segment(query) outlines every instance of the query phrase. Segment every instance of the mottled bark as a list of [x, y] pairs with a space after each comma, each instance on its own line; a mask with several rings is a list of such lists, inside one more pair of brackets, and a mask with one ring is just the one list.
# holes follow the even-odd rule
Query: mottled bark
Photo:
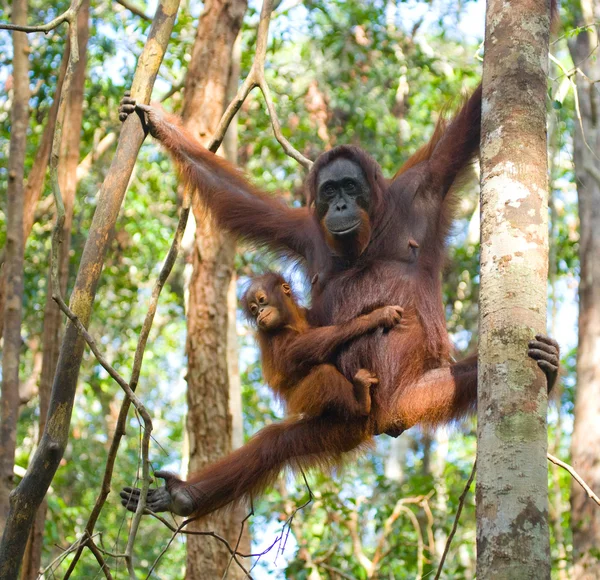
[[[89, 0], [84, 0], [78, 14], [78, 33], [79, 61], [74, 72], [64, 121], [61, 154], [58, 169], [59, 182], [65, 208], [65, 220], [63, 230], [63, 242], [60, 249], [59, 264], [61, 295], [65, 295], [67, 285], [73, 209], [76, 191], [83, 112], [83, 101], [87, 59], [87, 46], [89, 35]], [[42, 369], [39, 388], [39, 437], [42, 437], [50, 401], [50, 393], [58, 359], [63, 320], [61, 311], [52, 298], [51, 277], [49, 270], [42, 339], [43, 347]], [[22, 580], [35, 580], [39, 575], [47, 504], [45, 498], [37, 512], [31, 532], [23, 564], [21, 576]]]
[[[2, 390], [0, 400], [0, 530], [4, 527], [8, 515], [9, 505], [9, 495], [13, 486], [13, 469], [16, 444], [16, 430], [19, 406], [19, 364], [21, 345], [21, 332], [23, 285], [23, 261], [24, 257], [23, 218], [24, 163], [26, 150], [26, 137], [29, 117], [28, 42], [25, 33], [13, 32], [13, 100], [11, 114], [11, 131], [9, 151], [7, 197], [7, 224], [6, 259], [4, 267], [6, 274], [5, 284], [4, 343], [2, 358]], [[27, 15], [27, 0], [15, 0], [12, 5], [12, 24], [22, 25], [26, 23]]]
[[[68, 439], [73, 404], [85, 343], [74, 324], [70, 322], [66, 328], [59, 356], [44, 433], [26, 474], [11, 496], [9, 516], [0, 545], [0, 578], [11, 579], [17, 577], [29, 533], [37, 510], [43, 499], [62, 458]], [[118, 214], [138, 153], [145, 136], [138, 118], [133, 116], [124, 123], [114, 158], [98, 196], [97, 206], [82, 257], [70, 304], [71, 309], [86, 327], [89, 323], [92, 307], [106, 252], [110, 243]], [[132, 86], [132, 96], [142, 102], [147, 103], [168, 43], [180, 0], [162, 0], [159, 4], [146, 44], [138, 62]]]
[[[595, 56], [590, 56], [598, 45], [598, 33], [595, 25], [580, 32], [569, 44], [573, 60], [587, 76], [575, 75], [581, 115], [581, 125], [575, 119], [574, 154], [575, 170], [579, 204], [580, 232], [579, 253], [580, 259], [579, 306], [579, 343], [577, 359], [577, 382], [571, 450], [573, 466], [593, 490], [600, 490], [600, 425], [598, 421], [600, 414], [600, 367], [599, 363], [600, 323], [600, 178], [597, 158], [600, 146], [600, 122], [598, 118], [600, 99], [595, 81], [600, 73], [600, 64]], [[600, 509], [574, 481], [571, 488], [571, 523], [573, 535], [573, 568], [572, 577], [576, 580], [600, 578]], [[600, 14], [600, 2], [596, 0], [581, 0], [583, 19], [578, 25], [597, 23]]]
[[477, 577], [483, 580], [550, 578], [547, 477], [546, 381], [534, 362], [527, 357], [528, 341], [537, 333], [545, 331], [548, 248], [546, 116], [546, 86], [550, 13], [550, 0], [523, 0], [507, 3], [500, 0], [489, 0], [487, 5], [483, 92], [481, 149], [481, 272], [477, 484]]
[[[187, 427], [190, 451], [189, 471], [194, 472], [232, 451], [232, 419], [230, 411], [228, 368], [228, 345], [229, 311], [227, 298], [233, 271], [235, 244], [232, 238], [218, 229], [207, 219], [205, 209], [195, 206], [194, 213], [197, 226], [192, 255], [193, 271], [189, 286], [188, 329], [187, 349], [188, 361], [188, 408]], [[232, 50], [240, 30], [247, 5], [247, 0], [211, 0], [206, 2], [200, 21], [185, 84], [183, 114], [185, 125], [205, 143], [215, 130], [227, 104], [232, 65]], [[231, 555], [219, 541], [201, 536], [189, 536], [187, 540], [187, 579], [220, 577], [228, 564]], [[197, 524], [197, 529], [212, 529], [235, 544], [240, 528], [239, 511], [207, 517]], [[228, 575], [238, 575], [238, 569], [233, 565]]]

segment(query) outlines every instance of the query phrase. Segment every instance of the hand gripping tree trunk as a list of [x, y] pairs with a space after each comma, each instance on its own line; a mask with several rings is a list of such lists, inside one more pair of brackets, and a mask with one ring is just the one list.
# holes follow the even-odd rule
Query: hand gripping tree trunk
[[[595, 56], [590, 56], [599, 41], [596, 25], [581, 29], [577, 37], [568, 42], [573, 60], [584, 73], [575, 75], [582, 123], [575, 119], [574, 153], [575, 169], [578, 194], [580, 226], [579, 345], [577, 359], [577, 387], [575, 399], [574, 422], [571, 450], [573, 466], [593, 490], [600, 489], [600, 426], [598, 422], [600, 395], [600, 367], [598, 363], [597, 346], [600, 342], [600, 238], [598, 234], [600, 226], [600, 173], [596, 156], [600, 142], [600, 124], [597, 113], [600, 102], [597, 86], [591, 79], [597, 79], [600, 72], [600, 64]], [[571, 523], [573, 535], [573, 579], [578, 580], [600, 578], [600, 509], [574, 480], [571, 490]], [[596, 0], [580, 0], [582, 19], [577, 25], [592, 24], [600, 17], [600, 2]]]
[[[72, 409], [85, 343], [74, 324], [68, 322], [62, 343], [51, 396], [45, 431], [25, 476], [11, 496], [9, 515], [0, 546], [0, 579], [16, 579], [27, 540], [36, 512], [43, 499], [62, 458], [68, 439]], [[137, 155], [145, 136], [138, 119], [134, 118], [125, 123], [121, 132], [115, 156], [99, 194], [97, 206], [82, 257], [70, 304], [71, 309], [86, 327], [89, 323], [93, 303], [105, 256]], [[148, 101], [168, 43], [180, 0], [160, 0], [148, 39], [138, 62], [132, 86], [132, 95], [141, 102]]]
[[546, 93], [550, 12], [550, 0], [516, 1], [487, 0], [481, 142], [482, 187], [481, 198], [481, 274], [477, 478], [477, 578], [482, 579], [550, 579], [547, 485], [546, 381], [532, 360], [526, 359], [527, 343], [533, 334], [545, 331], [547, 260], [547, 208]]

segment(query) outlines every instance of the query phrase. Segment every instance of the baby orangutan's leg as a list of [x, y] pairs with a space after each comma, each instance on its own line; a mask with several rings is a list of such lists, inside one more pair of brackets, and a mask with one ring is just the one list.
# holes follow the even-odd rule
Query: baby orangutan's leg
[[369, 371], [362, 369], [358, 371], [351, 383], [331, 364], [322, 364], [313, 368], [310, 373], [295, 386], [287, 398], [287, 410], [290, 415], [302, 415], [308, 417], [317, 417], [327, 412], [346, 417], [366, 416], [370, 413], [371, 403], [370, 387], [378, 381]]

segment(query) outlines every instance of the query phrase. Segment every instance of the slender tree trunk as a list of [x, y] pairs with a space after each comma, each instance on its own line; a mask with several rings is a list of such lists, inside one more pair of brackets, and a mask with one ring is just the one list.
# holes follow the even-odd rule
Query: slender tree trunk
[[[68, 439], [73, 404], [85, 343], [73, 323], [68, 323], [62, 343], [43, 436], [25, 475], [10, 498], [10, 510], [0, 545], [0, 578], [10, 580], [18, 577], [18, 573], [34, 518], [63, 456]], [[70, 303], [73, 312], [85, 326], [89, 325], [93, 303], [105, 256], [128, 183], [140, 148], [145, 136], [139, 120], [132, 115], [122, 126], [116, 153], [98, 196], [98, 201], [81, 260]], [[172, 29], [179, 5], [179, 0], [160, 0], [146, 44], [138, 61], [132, 85], [132, 96], [142, 102], [148, 102]]]
[[[77, 181], [83, 110], [83, 101], [86, 70], [87, 45], [89, 36], [89, 0], [84, 0], [78, 14], [78, 41], [80, 58], [74, 73], [64, 121], [60, 160], [58, 168], [60, 185], [65, 209], [65, 221], [63, 231], [63, 242], [60, 249], [59, 268], [61, 294], [65, 296], [67, 286], [72, 220]], [[50, 399], [50, 393], [58, 359], [63, 316], [57, 304], [52, 299], [51, 276], [49, 271], [44, 317], [42, 369], [39, 390], [39, 438], [41, 439], [44, 430]], [[45, 498], [37, 512], [30, 536], [24, 559], [21, 576], [22, 580], [34, 580], [38, 577], [41, 560], [47, 503]]]
[[[50, 153], [58, 109], [58, 104], [70, 51], [66, 50], [61, 63], [53, 102], [48, 112], [46, 123], [33, 165], [27, 176], [26, 184], [24, 186], [23, 239], [25, 245], [31, 231], [34, 220], [35, 210], [43, 189]], [[0, 268], [0, 339], [3, 335], [3, 327], [5, 300], [5, 269]]]
[[[600, 64], [595, 56], [590, 56], [597, 46], [599, 38], [595, 24], [600, 16], [600, 2], [596, 0], [581, 0], [583, 20], [580, 24], [592, 24], [569, 43], [572, 58], [587, 76], [575, 75], [581, 114], [581, 125], [575, 119], [574, 156], [579, 204], [580, 234], [579, 252], [580, 257], [579, 310], [579, 344], [577, 360], [577, 382], [571, 450], [573, 466], [593, 489], [600, 490], [600, 426], [597, 419], [600, 414], [600, 367], [598, 359], [598, 346], [600, 342], [600, 187], [600, 173], [597, 159], [600, 149], [600, 123], [598, 119], [600, 100], [595, 82], [600, 72]], [[575, 580], [600, 578], [600, 509], [574, 481], [571, 490], [571, 521], [573, 536], [573, 576]]]
[[546, 99], [550, 6], [549, 0], [487, 0], [481, 147], [481, 273], [477, 480], [477, 579], [550, 579], [547, 477], [546, 381], [534, 363], [526, 355], [528, 342], [534, 334], [545, 331], [548, 253]]
[[[232, 419], [230, 411], [228, 368], [228, 335], [229, 322], [228, 293], [232, 277], [235, 244], [233, 239], [216, 228], [205, 216], [205, 209], [195, 206], [194, 213], [197, 226], [192, 255], [193, 271], [189, 287], [187, 354], [188, 358], [188, 408], [187, 427], [190, 450], [189, 472], [194, 472], [232, 451]], [[206, 0], [200, 21], [185, 84], [183, 114], [185, 125], [202, 140], [206, 140], [212, 135], [226, 106], [232, 66], [232, 50], [240, 30], [247, 5], [247, 0]], [[221, 542], [202, 536], [187, 536], [187, 579], [221, 577], [230, 560], [230, 555]], [[213, 529], [235, 545], [240, 528], [240, 516], [233, 511], [202, 519], [195, 529]], [[232, 566], [228, 576], [235, 577], [237, 569]]]
[[[11, 115], [11, 131], [8, 168], [7, 211], [6, 274], [5, 288], [6, 296], [4, 319], [5, 331], [2, 364], [2, 389], [0, 401], [0, 530], [4, 527], [9, 508], [9, 495], [13, 486], [13, 470], [16, 445], [16, 430], [19, 406], [19, 364], [21, 345], [21, 330], [23, 287], [23, 261], [24, 257], [23, 218], [24, 163], [26, 148], [26, 138], [29, 116], [28, 43], [26, 33], [13, 32], [13, 72], [14, 88]], [[27, 0], [14, 0], [12, 7], [12, 23], [24, 25], [27, 19]]]

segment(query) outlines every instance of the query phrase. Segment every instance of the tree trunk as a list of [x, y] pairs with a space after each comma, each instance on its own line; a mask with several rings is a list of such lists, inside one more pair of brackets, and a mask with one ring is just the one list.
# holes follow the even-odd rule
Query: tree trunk
[[[53, 102], [48, 112], [47, 119], [34, 162], [27, 176], [27, 180], [24, 186], [23, 233], [24, 246], [25, 246], [33, 225], [36, 207], [42, 193], [47, 170], [58, 109], [58, 105], [70, 52], [66, 50], [61, 63]], [[0, 339], [3, 335], [3, 327], [5, 300], [5, 269], [0, 269]]]
[[[582, 134], [579, 121], [575, 119], [574, 154], [575, 170], [578, 194], [580, 227], [579, 342], [577, 361], [577, 382], [571, 450], [573, 466], [593, 490], [600, 490], [600, 426], [597, 419], [600, 414], [600, 367], [598, 363], [598, 346], [600, 342], [600, 219], [600, 176], [597, 157], [600, 145], [600, 123], [597, 116], [600, 105], [600, 100], [594, 80], [600, 72], [600, 65], [595, 57], [589, 57], [598, 43], [597, 28], [592, 25], [569, 43], [573, 60], [587, 76], [575, 75], [581, 114]], [[573, 579], [578, 580], [600, 578], [600, 510], [577, 483], [573, 481], [571, 491], [571, 523], [573, 535]], [[592, 24], [597, 21], [600, 14], [600, 3], [596, 0], [581, 0], [583, 23]]]
[[[7, 227], [6, 260], [4, 267], [6, 271], [5, 289], [6, 295], [4, 319], [4, 342], [2, 364], [2, 390], [0, 402], [0, 530], [4, 527], [9, 512], [9, 495], [13, 486], [13, 472], [16, 443], [16, 430], [19, 406], [19, 363], [21, 344], [21, 330], [23, 287], [23, 262], [24, 258], [23, 217], [24, 164], [26, 148], [26, 138], [29, 116], [28, 43], [26, 34], [21, 32], [13, 32], [14, 55], [13, 60], [13, 100], [11, 114], [11, 131], [8, 166], [7, 205]], [[20, 25], [25, 24], [27, 19], [27, 0], [15, 0], [12, 5], [12, 23]]]
[[[61, 294], [65, 296], [67, 286], [72, 220], [77, 181], [83, 110], [84, 87], [86, 72], [87, 45], [89, 36], [89, 0], [84, 0], [78, 14], [78, 42], [80, 59], [74, 72], [63, 127], [61, 153], [58, 169], [59, 182], [65, 208], [65, 219], [63, 231], [63, 241], [60, 247], [59, 266], [60, 285]], [[49, 270], [43, 329], [43, 356], [39, 392], [39, 438], [43, 434], [50, 398], [51, 387], [58, 359], [63, 316], [58, 306], [52, 298], [51, 277]], [[45, 498], [37, 512], [25, 556], [21, 576], [22, 580], [34, 580], [38, 577], [41, 559], [47, 503]]]
[[[232, 279], [235, 244], [233, 239], [219, 230], [208, 220], [204, 209], [196, 205], [194, 212], [197, 226], [192, 255], [193, 271], [189, 287], [187, 354], [188, 358], [188, 408], [187, 427], [190, 450], [189, 472], [194, 472], [222, 457], [232, 450], [232, 420], [230, 409], [228, 370], [228, 290]], [[227, 104], [228, 89], [232, 66], [232, 50], [240, 30], [247, 5], [247, 0], [209, 0], [205, 4], [199, 25], [185, 84], [183, 115], [186, 126], [203, 141], [212, 135]], [[187, 536], [187, 578], [220, 578], [230, 561], [230, 554], [221, 543], [212, 538], [201, 536]], [[235, 546], [240, 529], [241, 517], [234, 511], [207, 517], [197, 524], [196, 529], [214, 530]], [[228, 572], [231, 578], [238, 573], [233, 565]]]
[[[0, 578], [10, 580], [18, 577], [18, 573], [34, 518], [58, 467], [68, 441], [74, 399], [85, 343], [74, 324], [70, 321], [66, 327], [52, 388], [51, 398], [43, 436], [25, 475], [10, 498], [10, 510], [0, 545]], [[98, 196], [97, 205], [84, 249], [70, 302], [71, 309], [85, 327], [89, 324], [94, 299], [104, 260], [128, 183], [140, 148], [145, 136], [139, 120], [133, 116], [123, 124], [114, 158]], [[132, 96], [142, 102], [149, 102], [152, 89], [169, 40], [180, 0], [160, 0], [147, 41], [138, 61], [132, 85]]]
[[481, 147], [481, 273], [477, 485], [477, 579], [527, 579], [550, 578], [547, 477], [546, 381], [534, 362], [527, 358], [528, 341], [537, 333], [545, 331], [546, 289], [548, 254], [546, 109], [546, 88], [550, 11], [549, 0], [521, 0], [508, 3], [501, 0], [487, 0]]

